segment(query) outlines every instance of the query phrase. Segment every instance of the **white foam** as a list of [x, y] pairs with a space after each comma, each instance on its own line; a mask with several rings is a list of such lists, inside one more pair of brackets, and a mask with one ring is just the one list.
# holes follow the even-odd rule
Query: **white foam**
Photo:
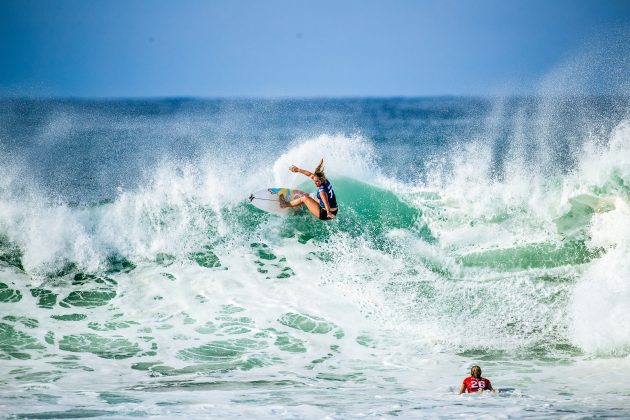
[[588, 352], [622, 354], [630, 353], [630, 279], [630, 208], [627, 202], [617, 198], [615, 205], [615, 210], [594, 216], [592, 220], [591, 235], [592, 233], [591, 246], [605, 248], [606, 254], [592, 263], [584, 273], [576, 287], [570, 311], [572, 319], [572, 333], [575, 343]]

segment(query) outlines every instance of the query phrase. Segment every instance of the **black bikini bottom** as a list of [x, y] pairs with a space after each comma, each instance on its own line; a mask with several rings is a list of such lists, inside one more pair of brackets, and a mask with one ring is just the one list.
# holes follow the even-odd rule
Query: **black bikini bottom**
[[[322, 220], [329, 220], [327, 213], [325, 208], [320, 207], [319, 219]], [[331, 213], [336, 216], [338, 211], [338, 209], [336, 210], [332, 210]]]

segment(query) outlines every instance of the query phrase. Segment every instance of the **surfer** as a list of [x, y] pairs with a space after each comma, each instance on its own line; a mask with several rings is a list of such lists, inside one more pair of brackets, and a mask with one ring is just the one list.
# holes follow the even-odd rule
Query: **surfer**
[[481, 377], [482, 372], [480, 366], [476, 365], [471, 367], [471, 376], [465, 378], [459, 390], [459, 394], [466, 392], [471, 393], [487, 391], [494, 391], [494, 390], [489, 379]]
[[325, 177], [323, 158], [315, 169], [314, 174], [308, 171], [293, 165], [288, 169], [293, 172], [298, 172], [310, 178], [318, 189], [317, 196], [319, 202], [308, 195], [287, 202], [283, 196], [280, 196], [280, 203], [281, 207], [296, 207], [305, 205], [312, 214], [321, 220], [329, 220], [335, 218], [338, 210], [335, 194], [331, 182]]

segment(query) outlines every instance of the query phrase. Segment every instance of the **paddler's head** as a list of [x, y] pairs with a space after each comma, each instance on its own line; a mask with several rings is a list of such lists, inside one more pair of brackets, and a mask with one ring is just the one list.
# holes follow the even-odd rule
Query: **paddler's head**
[[482, 372], [480, 366], [476, 365], [475, 365], [471, 367], [471, 376], [475, 377], [476, 379], [480, 379], [481, 377]]

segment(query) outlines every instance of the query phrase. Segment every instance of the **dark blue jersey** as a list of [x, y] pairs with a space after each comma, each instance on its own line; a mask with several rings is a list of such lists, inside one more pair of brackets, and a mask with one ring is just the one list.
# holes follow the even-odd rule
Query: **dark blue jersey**
[[326, 180], [326, 182], [318, 187], [317, 198], [319, 199], [320, 207], [325, 208], [324, 202], [321, 197], [321, 192], [325, 192], [327, 195], [330, 208], [337, 208], [336, 197], [332, 186], [330, 182]]

